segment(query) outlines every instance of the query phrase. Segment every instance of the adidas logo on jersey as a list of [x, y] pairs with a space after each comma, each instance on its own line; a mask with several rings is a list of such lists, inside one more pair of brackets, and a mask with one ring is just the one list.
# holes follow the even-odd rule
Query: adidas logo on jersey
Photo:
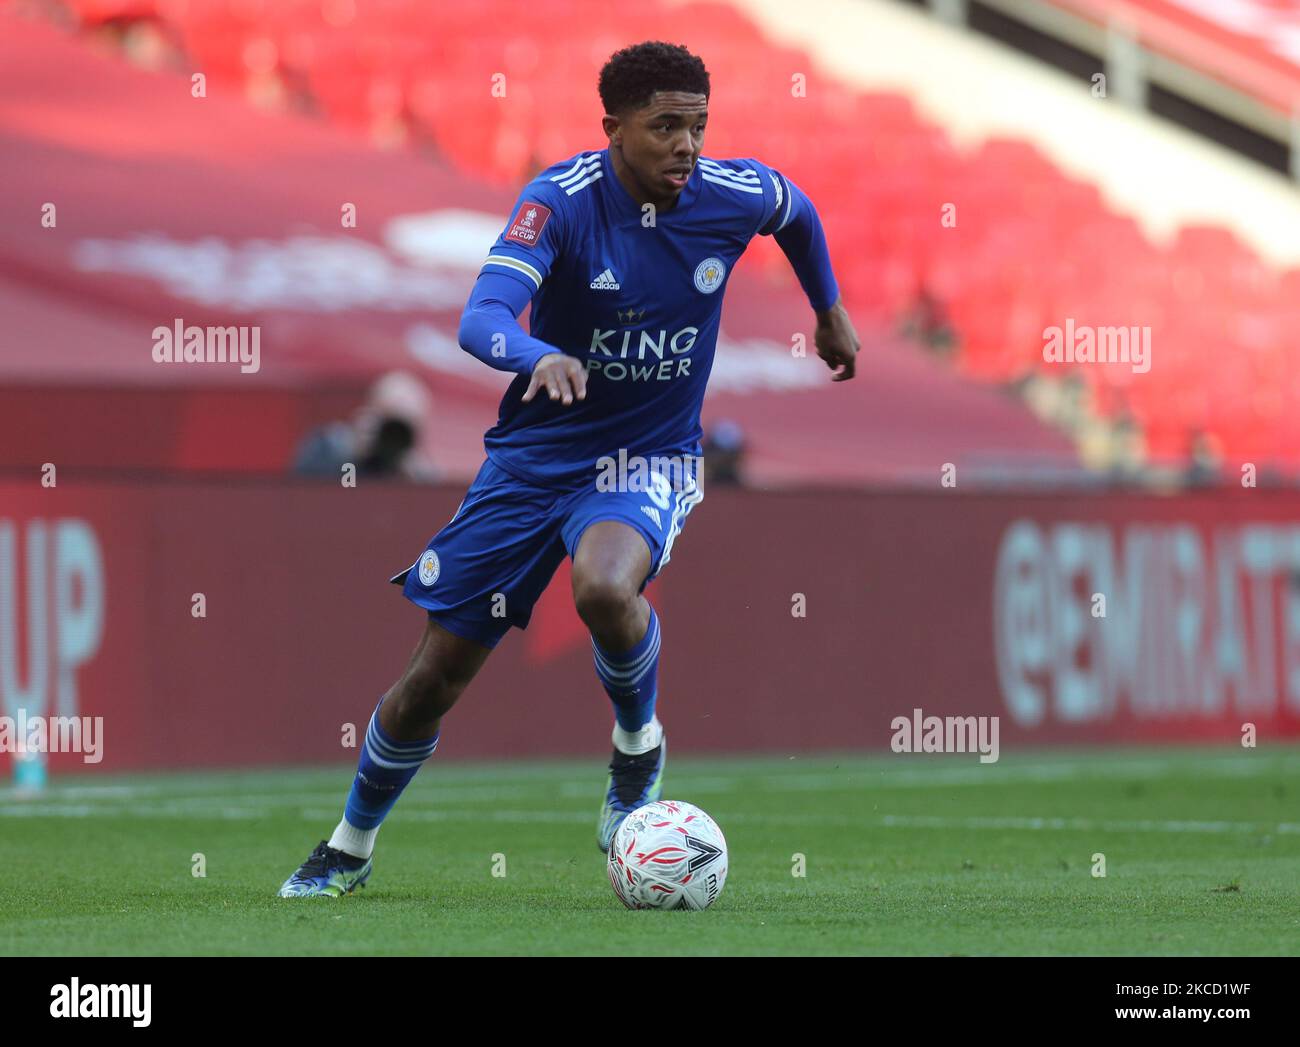
[[654, 521], [657, 527], [662, 531], [662, 522], [658, 509], [647, 506], [641, 506], [641, 511]]
[[606, 268], [605, 270], [591, 281], [589, 285], [591, 289], [604, 290], [619, 290], [621, 286], [617, 281], [610, 268]]

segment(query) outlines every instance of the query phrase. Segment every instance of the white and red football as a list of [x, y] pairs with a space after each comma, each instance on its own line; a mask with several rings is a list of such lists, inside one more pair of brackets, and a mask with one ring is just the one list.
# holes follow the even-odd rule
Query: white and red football
[[617, 896], [630, 909], [705, 909], [717, 899], [725, 884], [728, 862], [727, 845], [721, 829], [706, 812], [687, 802], [661, 800], [642, 806], [624, 818], [611, 843], [608, 854], [608, 875]]

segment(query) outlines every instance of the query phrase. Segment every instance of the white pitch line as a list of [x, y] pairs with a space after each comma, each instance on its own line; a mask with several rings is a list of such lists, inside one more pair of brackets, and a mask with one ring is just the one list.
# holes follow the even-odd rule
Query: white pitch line
[[[989, 765], [979, 764], [977, 754], [912, 755], [892, 764], [888, 757], [872, 756], [864, 762], [849, 762], [843, 771], [771, 771], [745, 761], [722, 764], [727, 774], [697, 775], [689, 770], [671, 776], [674, 787], [681, 792], [720, 793], [740, 791], [787, 792], [828, 789], [861, 790], [865, 795], [881, 789], [1003, 785], [1024, 782], [1149, 779], [1186, 772], [1186, 758], [1116, 755], [1111, 753], [1092, 758], [1068, 758], [1038, 762], [1007, 761]], [[431, 765], [431, 773], [420, 780], [440, 795], [466, 802], [480, 799], [488, 802], [528, 795], [579, 797], [600, 789], [602, 774], [595, 770], [591, 779], [549, 780], [552, 772], [541, 766], [534, 774], [524, 774], [515, 769], [488, 770], [449, 766], [444, 772]], [[154, 782], [52, 785], [40, 800], [156, 797], [161, 799], [272, 800], [282, 796], [274, 772], [255, 772], [241, 783], [238, 777]], [[1300, 773], [1300, 758], [1289, 754], [1221, 755], [1210, 753], [1195, 768], [1200, 777], [1247, 778], [1265, 774]], [[338, 772], [286, 770], [285, 775], [321, 776], [323, 788], [294, 796], [324, 797], [324, 778], [335, 778], [340, 798], [346, 795], [351, 771], [341, 766]], [[808, 762], [825, 762], [825, 758], [812, 758]], [[0, 801], [8, 797], [0, 787]]]
[[[736, 813], [720, 817], [723, 822], [759, 828], [821, 826], [855, 829], [911, 829], [1100, 832], [1142, 832], [1220, 834], [1300, 834], [1300, 823], [1260, 823], [1227, 821], [1133, 820], [1045, 817], [980, 817], [948, 818], [936, 816], [884, 814], [861, 818], [813, 813], [752, 815]], [[38, 804], [0, 805], [0, 817], [92, 818], [113, 815], [146, 818], [202, 817], [250, 821], [285, 815], [286, 810], [267, 807], [227, 805], [200, 811], [174, 804], [132, 805], [115, 812], [88, 805], [46, 805]], [[515, 824], [544, 823], [582, 824], [594, 820], [589, 811], [524, 810], [500, 809], [484, 812], [450, 808], [443, 810], [415, 808], [397, 809], [392, 816], [395, 821], [440, 822], [502, 822]], [[298, 809], [294, 813], [303, 821], [327, 823], [338, 817], [338, 809]]]
[[[737, 762], [730, 775], [672, 774], [672, 792], [682, 796], [833, 791], [859, 793], [864, 799], [892, 789], [998, 786], [1026, 782], [1118, 782], [1187, 773], [1187, 758], [1117, 757], [1110, 753], [1093, 760], [953, 765], [953, 760], [972, 761], [975, 757], [937, 754], [892, 764], [879, 756], [866, 763], [852, 763], [843, 771], [778, 771], [766, 774], [750, 763]], [[260, 773], [222, 780], [135, 783], [57, 784], [41, 795], [17, 801], [12, 792], [0, 788], [0, 817], [61, 817], [135, 813], [134, 800], [154, 801], [147, 817], [199, 817], [221, 810], [292, 808], [336, 803], [341, 810], [348, 788], [348, 771], [340, 769], [335, 786], [285, 793], [277, 789], [277, 774]], [[448, 769], [446, 775], [429, 774], [403, 800], [404, 811], [422, 806], [527, 799], [583, 799], [599, 793], [599, 777], [547, 782], [545, 775], [523, 776], [506, 773], [507, 781], [485, 785], [486, 769]], [[1300, 772], [1300, 758], [1284, 754], [1262, 753], [1250, 756], [1209, 754], [1197, 767], [1197, 774], [1222, 778], [1250, 778], [1255, 775]], [[307, 775], [334, 776], [314, 770]]]
[[[974, 758], [936, 753], [934, 767], [917, 767], [913, 756], [906, 767], [854, 767], [841, 773], [811, 772], [764, 774], [739, 770], [733, 776], [697, 776], [688, 772], [672, 776], [673, 791], [683, 794], [747, 792], [776, 793], [825, 790], [860, 791], [866, 797], [879, 790], [1007, 785], [1024, 782], [1053, 782], [1084, 780], [1154, 779], [1185, 770], [1187, 763], [1160, 759], [1076, 761], [1066, 763], [944, 766], [937, 761]], [[344, 801], [348, 786], [346, 773], [340, 773], [338, 790], [285, 793], [277, 789], [242, 789], [235, 782], [179, 783], [173, 789], [164, 784], [54, 786], [36, 799], [47, 804], [69, 799], [114, 804], [133, 797], [156, 797], [163, 802], [185, 801], [216, 804], [255, 802], [288, 804]], [[458, 802], [495, 802], [505, 799], [536, 796], [579, 798], [600, 792], [600, 778], [553, 782], [542, 778], [527, 783], [483, 785], [443, 779], [435, 773], [421, 780], [421, 788], [406, 801], [424, 802], [429, 794]], [[1202, 776], [1233, 778], [1300, 771], [1300, 759], [1235, 757], [1207, 759], [1196, 771]], [[9, 797], [0, 789], [0, 801]]]
[[1077, 831], [1196, 833], [1247, 833], [1270, 832], [1281, 834], [1300, 834], [1300, 823], [1279, 823], [1272, 825], [1246, 822], [1163, 820], [1102, 820], [1078, 818], [970, 817], [957, 819], [927, 816], [887, 815], [881, 819], [884, 827], [952, 829], [989, 829]]

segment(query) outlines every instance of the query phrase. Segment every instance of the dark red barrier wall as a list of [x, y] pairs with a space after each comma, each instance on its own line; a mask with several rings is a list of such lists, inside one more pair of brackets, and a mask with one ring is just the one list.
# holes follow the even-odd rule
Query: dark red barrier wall
[[[857, 493], [759, 493], [716, 489], [694, 510], [663, 575], [648, 591], [664, 622], [660, 711], [682, 751], [884, 748], [896, 715], [1000, 715], [1002, 746], [1123, 741], [1238, 740], [1245, 721], [1255, 723], [1261, 741], [1300, 735], [1300, 506], [1300, 494], [1248, 491], [1177, 498]], [[337, 760], [343, 723], [364, 724], [379, 695], [399, 675], [424, 619], [386, 578], [410, 562], [456, 509], [463, 488], [79, 484], [62, 478], [54, 490], [32, 482], [0, 481], [0, 693], [11, 716], [25, 690], [30, 711], [105, 716], [105, 769]], [[591, 664], [587, 635], [572, 609], [566, 562], [525, 632], [511, 632], [445, 723], [441, 752], [458, 756], [579, 753], [605, 748], [612, 720]], [[206, 595], [206, 619], [190, 615], [195, 592]], [[806, 599], [806, 618], [791, 615], [797, 593]], [[1093, 617], [1096, 593], [1105, 597], [1105, 617]], [[80, 757], [54, 756], [56, 770]], [[102, 580], [102, 616], [93, 612]]]

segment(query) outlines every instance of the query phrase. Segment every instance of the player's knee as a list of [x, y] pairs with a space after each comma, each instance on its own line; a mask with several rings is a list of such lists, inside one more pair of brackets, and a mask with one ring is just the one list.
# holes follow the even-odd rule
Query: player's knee
[[634, 587], [617, 577], [593, 573], [581, 576], [574, 574], [574, 598], [576, 611], [589, 628], [631, 612], [636, 602], [637, 593]]

